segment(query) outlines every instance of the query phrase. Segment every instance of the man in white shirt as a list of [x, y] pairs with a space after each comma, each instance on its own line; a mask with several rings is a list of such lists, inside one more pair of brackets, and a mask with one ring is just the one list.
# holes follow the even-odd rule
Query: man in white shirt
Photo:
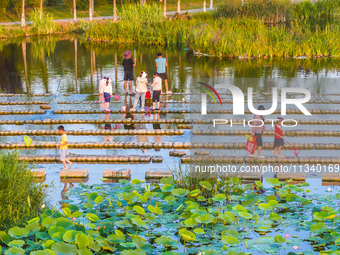
[[[152, 84], [148, 84], [152, 87], [153, 87], [153, 95], [152, 99], [153, 103], [153, 109], [151, 110], [159, 110], [160, 108], [160, 97], [162, 89], [162, 80], [159, 76], [157, 72], [155, 72], [154, 75], [154, 79]], [[157, 108], [155, 108], [156, 106], [156, 101], [157, 103]]]

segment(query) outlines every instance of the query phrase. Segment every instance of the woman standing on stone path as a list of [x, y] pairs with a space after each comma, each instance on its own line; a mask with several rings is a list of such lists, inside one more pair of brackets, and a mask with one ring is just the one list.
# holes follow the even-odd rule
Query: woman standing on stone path
[[141, 111], [144, 111], [145, 101], [145, 95], [147, 91], [147, 83], [148, 85], [147, 75], [143, 70], [138, 78], [137, 77], [136, 84], [136, 92], [133, 108], [130, 109], [130, 111], [136, 111], [136, 107], [139, 100], [140, 98], [141, 102]]

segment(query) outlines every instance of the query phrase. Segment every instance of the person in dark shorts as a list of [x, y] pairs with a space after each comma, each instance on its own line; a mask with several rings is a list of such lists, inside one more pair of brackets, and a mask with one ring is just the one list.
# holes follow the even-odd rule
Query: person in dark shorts
[[[261, 155], [262, 145], [263, 147], [262, 134], [265, 130], [266, 132], [266, 128], [264, 124], [264, 117], [261, 115], [255, 115], [253, 119], [253, 123], [252, 134], [253, 138], [255, 136], [256, 138], [258, 154], [258, 157], [262, 159], [265, 158], [265, 157]], [[265, 107], [262, 105], [261, 104], [258, 108], [258, 110], [265, 110]], [[251, 154], [250, 156], [255, 156], [255, 154]]]
[[[284, 146], [283, 134], [282, 127], [283, 118], [279, 117], [278, 116], [278, 120], [276, 126], [275, 124], [275, 129], [274, 146], [274, 150], [271, 152], [274, 154], [278, 156], [278, 158], [283, 158], [283, 156], [281, 154], [282, 147]], [[277, 154], [276, 154], [276, 150], [279, 153]]]
[[133, 71], [133, 67], [136, 66], [136, 58], [133, 62], [132, 58], [131, 60], [132, 54], [130, 50], [126, 50], [124, 53], [124, 59], [122, 64], [124, 68], [124, 86], [125, 94], [128, 94], [127, 89], [127, 83], [129, 80], [129, 90], [131, 96], [132, 94], [132, 81], [134, 80]]
[[[154, 79], [152, 84], [148, 84], [152, 87], [153, 87], [153, 95], [152, 99], [153, 103], [153, 110], [159, 110], [160, 108], [160, 99], [161, 93], [162, 81], [160, 77], [159, 77], [157, 72], [155, 72], [154, 75]], [[157, 103], [157, 108], [155, 108], [156, 106], [156, 101]]]
[[168, 90], [168, 85], [167, 78], [166, 67], [168, 66], [166, 58], [163, 58], [162, 52], [157, 54], [157, 59], [155, 60], [156, 64], [157, 72], [158, 73], [160, 78], [165, 81], [166, 94], [171, 94], [172, 92]]

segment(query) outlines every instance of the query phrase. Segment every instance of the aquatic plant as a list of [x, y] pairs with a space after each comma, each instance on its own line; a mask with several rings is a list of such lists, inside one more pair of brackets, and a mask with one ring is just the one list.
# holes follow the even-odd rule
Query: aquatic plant
[[[221, 254], [225, 252], [229, 254], [247, 254], [254, 252], [276, 253], [284, 249], [293, 252], [303, 243], [305, 248], [304, 252], [311, 251], [320, 245], [329, 251], [335, 251], [340, 239], [335, 225], [338, 221], [338, 202], [340, 194], [311, 195], [306, 183], [294, 185], [278, 181], [274, 178], [265, 180], [272, 187], [259, 192], [263, 188], [261, 183], [241, 185], [241, 179], [233, 178], [229, 179], [238, 187], [225, 193], [219, 185], [213, 197], [201, 197], [205, 189], [210, 189], [206, 183], [202, 183], [198, 191], [179, 187], [172, 178], [163, 178], [160, 184], [155, 183], [147, 184], [139, 180], [120, 180], [116, 186], [106, 185], [89, 185], [81, 184], [68, 192], [69, 199], [61, 201], [64, 206], [61, 212], [45, 209], [43, 214], [28, 221], [24, 227], [14, 227], [5, 232], [0, 232], [2, 250], [7, 254], [60, 254], [101, 254], [105, 253], [130, 254], [175, 254], [181, 252], [196, 254]], [[299, 236], [287, 236], [284, 229], [293, 229], [299, 232]], [[328, 206], [314, 205], [311, 199], [327, 202]], [[260, 236], [250, 236], [250, 232], [257, 232]], [[308, 241], [312, 245], [308, 249]]]
[[33, 23], [33, 29], [37, 30], [38, 34], [52, 34], [57, 28], [57, 26], [55, 22], [54, 23], [53, 15], [50, 15], [46, 13], [42, 13], [41, 18], [40, 15], [40, 10], [36, 9], [35, 11], [31, 12], [30, 17], [30, 19]]
[[26, 162], [18, 160], [19, 154], [16, 152], [5, 152], [0, 155], [0, 229], [8, 228], [15, 225], [20, 225], [41, 212], [41, 205], [44, 204], [46, 196], [45, 188], [44, 184], [34, 182], [34, 176]]

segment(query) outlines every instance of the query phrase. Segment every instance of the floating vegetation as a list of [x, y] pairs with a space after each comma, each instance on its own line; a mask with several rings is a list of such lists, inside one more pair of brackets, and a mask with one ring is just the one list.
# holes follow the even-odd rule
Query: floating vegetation
[[[161, 184], [145, 184], [139, 180], [120, 180], [118, 185], [89, 185], [81, 184], [68, 192], [69, 199], [61, 201], [63, 205], [62, 212], [46, 209], [42, 215], [32, 219], [23, 227], [13, 227], [7, 232], [1, 232], [1, 245], [5, 254], [22, 254], [29, 252], [33, 254], [100, 254], [113, 253], [125, 255], [132, 254], [177, 254], [181, 252], [188, 254], [230, 254], [275, 254], [279, 251], [294, 252], [302, 252], [313, 255], [313, 251], [321, 251], [320, 254], [334, 254], [340, 242], [338, 226], [339, 218], [338, 214], [340, 194], [335, 194], [330, 191], [324, 195], [318, 194], [312, 195], [308, 189], [308, 184], [304, 183], [293, 185], [288, 182], [281, 182], [274, 178], [265, 180], [271, 188], [264, 188], [259, 180], [252, 184], [242, 185], [240, 179], [233, 177], [223, 180], [201, 181], [197, 180], [198, 187], [192, 188], [188, 186], [189, 182], [176, 183], [171, 177], [161, 179]], [[323, 206], [317, 202], [328, 204]]]

